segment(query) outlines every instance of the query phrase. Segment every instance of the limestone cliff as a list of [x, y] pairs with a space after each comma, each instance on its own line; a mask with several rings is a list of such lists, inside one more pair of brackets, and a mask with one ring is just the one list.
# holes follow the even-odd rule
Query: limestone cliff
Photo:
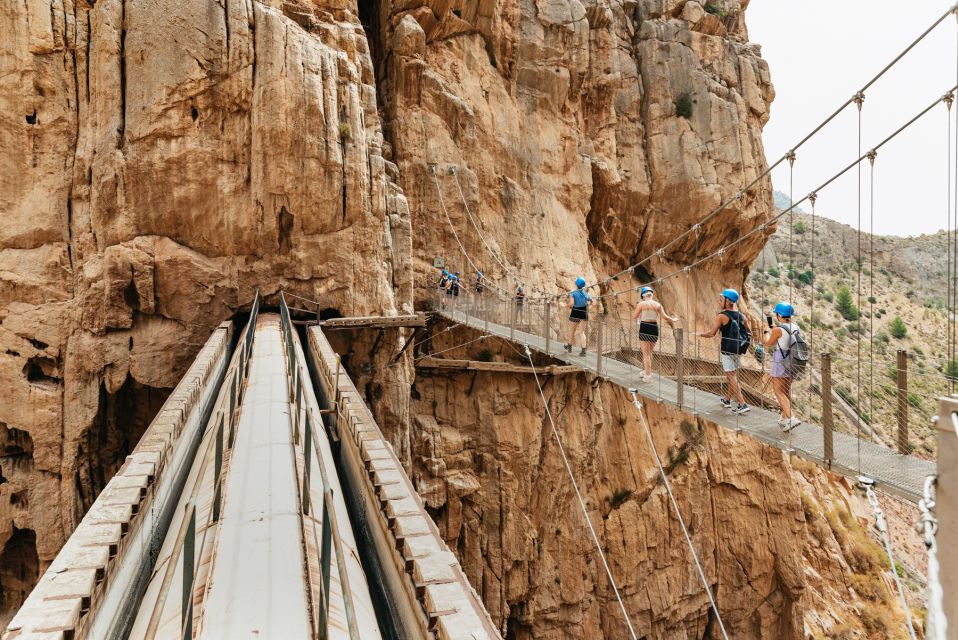
[[[394, 167], [382, 158], [382, 132], [366, 39], [352, 3], [136, 0], [30, 0], [0, 6], [0, 259], [0, 470], [0, 566], [4, 610], [16, 605], [128, 452], [214, 326], [250, 304], [257, 288], [268, 296], [282, 288], [319, 301], [331, 312], [362, 314], [411, 310], [411, 226]], [[402, 369], [390, 378], [393, 389], [405, 376]], [[392, 403], [394, 413], [402, 417], [402, 397]]]
[[[350, 315], [410, 311], [424, 297], [432, 256], [445, 256], [464, 269], [428, 168], [433, 163], [456, 232], [490, 277], [510, 286], [509, 270], [539, 289], [562, 290], [573, 276], [602, 277], [650, 255], [764, 170], [761, 132], [773, 94], [767, 67], [745, 32], [745, 1], [605, 0], [221, 0], [29, 0], [0, 7], [0, 361], [0, 611], [15, 607], [130, 448], [214, 325], [246, 307], [258, 288], [272, 303], [281, 288], [319, 302], [324, 313]], [[609, 595], [572, 505], [530, 380], [414, 377], [410, 354], [394, 358], [405, 339], [396, 332], [338, 334], [335, 343], [507, 638], [624, 637]], [[866, 598], [848, 590], [849, 553], [822, 528], [813, 551], [808, 533], [816, 511], [832, 533], [837, 490], [810, 470], [806, 481], [778, 452], [662, 410], [652, 409], [685, 514], [737, 637], [789, 638], [836, 627], [839, 613], [856, 614]], [[614, 566], [638, 626], [653, 637], [714, 637], [714, 625], [654, 474], [632, 410], [621, 393], [581, 375], [550, 381], [548, 393], [568, 427], [569, 443]], [[688, 241], [635, 274], [635, 280], [662, 275], [752, 227], [772, 206], [768, 180], [759, 182]], [[661, 287], [684, 317], [702, 314], [719, 285], [740, 285], [760, 246], [758, 237], [719, 263]], [[467, 218], [448, 167], [454, 166], [485, 243]]]
[[[568, 289], [580, 273], [591, 282], [651, 255], [758, 176], [766, 166], [760, 135], [774, 94], [767, 66], [755, 45], [748, 42], [744, 19], [745, 2], [709, 3], [710, 14], [696, 1], [502, 0], [475, 3], [440, 0], [380, 2], [380, 11], [371, 17], [378, 31], [379, 87], [387, 115], [388, 135], [412, 209], [417, 276], [428, 274], [431, 256], [446, 255], [456, 267], [468, 268], [446, 222], [427, 164], [436, 162], [442, 175], [453, 165], [487, 248], [469, 219], [451, 176], [441, 175], [440, 182], [452, 221], [469, 254], [492, 280], [503, 279], [507, 289], [516, 283], [496, 258], [534, 286], [552, 293]], [[714, 250], [766, 217], [772, 202], [770, 183], [765, 178], [683, 243], [635, 273], [634, 282], [669, 274], [698, 255]], [[762, 245], [758, 235], [724, 259], [686, 279], [668, 281], [661, 292], [688, 318], [708, 303], [685, 297], [686, 290], [707, 291], [742, 285], [747, 267]]]

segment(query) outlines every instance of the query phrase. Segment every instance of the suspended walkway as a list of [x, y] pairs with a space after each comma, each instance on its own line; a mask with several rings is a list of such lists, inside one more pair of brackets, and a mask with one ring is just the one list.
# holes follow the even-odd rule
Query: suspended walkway
[[[564, 348], [568, 311], [565, 307], [542, 301], [526, 301], [520, 312], [512, 300], [490, 297], [464, 296], [454, 303], [442, 296], [434, 306], [435, 312], [452, 322], [470, 327], [486, 334], [527, 345], [534, 350], [607, 379], [648, 399], [666, 403], [810, 460], [853, 478], [863, 475], [873, 478], [882, 489], [914, 502], [921, 498], [925, 479], [935, 473], [935, 463], [914, 456], [903, 454], [877, 443], [815, 424], [804, 423], [786, 433], [777, 423], [779, 414], [755, 404], [746, 415], [733, 414], [721, 404], [719, 394], [702, 388], [713, 388], [718, 391], [724, 378], [716, 351], [712, 359], [699, 355], [680, 337], [673, 341], [664, 336], [656, 350], [656, 367], [668, 373], [653, 373], [651, 381], [643, 382], [638, 336], [620, 323], [615, 324], [594, 311], [590, 312], [587, 354], [580, 358], [578, 344], [570, 354]], [[760, 372], [745, 372], [743, 387], [751, 403], [769, 402], [758, 383]]]
[[304, 347], [281, 294], [279, 313], [260, 313], [258, 296], [248, 323], [234, 345], [232, 324], [224, 323], [213, 334], [119, 472], [112, 478], [5, 630], [3, 639], [36, 640], [87, 638], [175, 639], [198, 638], [276, 638], [492, 640], [501, 638], [451, 550], [447, 548], [391, 448], [328, 343], [320, 325], [304, 330], [309, 342]]

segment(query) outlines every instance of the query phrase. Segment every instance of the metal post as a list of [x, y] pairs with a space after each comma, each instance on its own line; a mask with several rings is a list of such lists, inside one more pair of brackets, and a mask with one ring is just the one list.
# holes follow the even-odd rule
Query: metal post
[[189, 522], [183, 546], [183, 555], [181, 623], [182, 638], [192, 638], [192, 602], [194, 575], [195, 551], [195, 536], [196, 524], [195, 505], [189, 504]]
[[675, 350], [676, 360], [675, 368], [676, 384], [676, 401], [679, 408], [684, 407], [684, 329], [680, 327], [674, 329]]
[[545, 342], [545, 350], [546, 354], [550, 354], [551, 328], [551, 300], [547, 299], [545, 302], [544, 334]]
[[224, 432], [224, 419], [222, 415], [221, 416], [216, 434], [215, 449], [214, 480], [214, 499], [212, 513], [212, 519], [215, 523], [219, 519], [221, 498], [221, 485], [220, 480], [223, 458]]
[[823, 462], [830, 469], [834, 459], [833, 446], [833, 425], [831, 363], [830, 353], [824, 352], [821, 356], [821, 384], [823, 443]]
[[[604, 323], [601, 314], [597, 314], [596, 323], [597, 321], [596, 338], [597, 345], [596, 347], [597, 355], [596, 372], [600, 377], [602, 374], [603, 352], [603, 329]], [[588, 336], [588, 332], [586, 329], [586, 339]]]
[[897, 413], [898, 423], [897, 446], [899, 453], [905, 454], [909, 454], [908, 417], [908, 408], [907, 375], [908, 355], [906, 350], [897, 350], [897, 398], [898, 402]]
[[941, 398], [936, 422], [938, 433], [937, 485], [935, 499], [935, 514], [938, 518], [937, 547], [940, 570], [939, 574], [943, 595], [942, 599], [945, 618], [947, 619], [947, 640], [958, 640], [958, 547], [953, 542], [958, 534], [958, 429], [955, 424], [958, 419], [958, 396]]
[[515, 304], [511, 305], [510, 324], [510, 335], [509, 337], [510, 341], [514, 341], [514, 336], [516, 320], [517, 312]]
[[331, 499], [331, 491], [327, 489], [324, 493], [322, 525], [321, 556], [320, 554], [322, 581], [322, 591], [320, 605], [320, 637], [325, 639], [328, 625], [329, 588], [331, 569], [331, 543], [332, 531], [330, 519]]
[[302, 489], [302, 508], [305, 515], [309, 515], [310, 481], [312, 442], [311, 421], [307, 413], [305, 424], [305, 433], [303, 451], [304, 449], [304, 465]]
[[299, 431], [301, 410], [302, 388], [301, 378], [297, 383], [294, 408], [294, 418], [292, 422], [293, 426], [293, 439], [294, 445], [299, 445]]

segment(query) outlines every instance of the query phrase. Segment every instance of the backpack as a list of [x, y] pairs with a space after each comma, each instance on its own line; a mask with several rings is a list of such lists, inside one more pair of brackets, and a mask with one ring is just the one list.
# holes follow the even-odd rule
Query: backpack
[[[794, 380], [799, 380], [804, 375], [809, 358], [809, 348], [802, 335], [800, 330], [797, 326], [790, 332], [790, 345], [787, 351], [781, 351], [783, 358], [783, 365], [790, 378]], [[785, 326], [779, 325], [782, 330], [786, 330]]]
[[750, 345], [750, 334], [741, 314], [737, 312], [722, 311], [729, 320], [728, 324], [729, 328], [727, 337], [723, 336], [721, 347], [721, 352], [736, 354], [743, 354], [747, 353]]

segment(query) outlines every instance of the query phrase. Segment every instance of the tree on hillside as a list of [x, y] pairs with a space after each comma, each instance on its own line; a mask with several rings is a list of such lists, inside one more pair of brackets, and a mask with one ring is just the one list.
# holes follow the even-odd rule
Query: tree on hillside
[[890, 323], [890, 331], [893, 337], [900, 340], [906, 336], [907, 330], [905, 323], [900, 316], [896, 316]]
[[838, 290], [836, 302], [836, 307], [841, 316], [848, 321], [854, 321], [859, 319], [860, 315], [859, 310], [853, 302], [852, 295], [848, 287], [843, 285]]

